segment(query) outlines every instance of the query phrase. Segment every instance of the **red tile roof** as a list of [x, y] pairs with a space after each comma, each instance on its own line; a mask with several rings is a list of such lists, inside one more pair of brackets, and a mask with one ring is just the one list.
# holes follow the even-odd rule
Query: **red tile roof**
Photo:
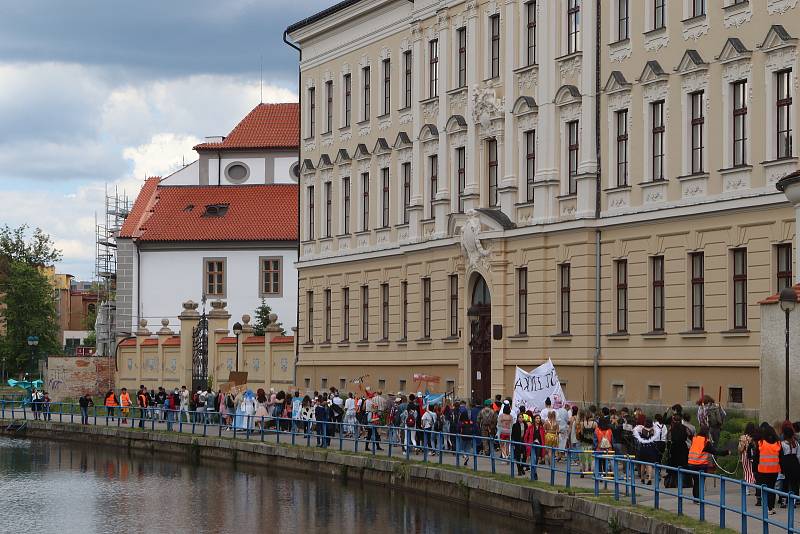
[[140, 344], [143, 346], [158, 346], [158, 339], [156, 338], [147, 338]]
[[224, 337], [217, 341], [217, 344], [220, 345], [236, 344], [237, 342], [236, 337], [232, 337], [228, 336], [229, 337]]
[[[772, 295], [760, 301], [759, 304], [775, 304], [780, 302], [780, 292]], [[795, 292], [796, 302], [800, 302], [800, 284], [795, 284], [792, 288]]]
[[263, 336], [249, 336], [242, 342], [247, 345], [253, 344], [264, 344], [265, 342], [265, 337]]
[[123, 224], [120, 232], [119, 237], [129, 238], [138, 237], [137, 233], [142, 224], [150, 214], [150, 210], [155, 200], [155, 193], [160, 181], [160, 177], [152, 177], [146, 179], [129, 215]]
[[276, 336], [276, 337], [272, 339], [271, 343], [294, 343], [294, 337], [292, 336]]
[[162, 345], [165, 346], [180, 346], [181, 344], [181, 340], [180, 336], [171, 336], [164, 341]]
[[[157, 181], [150, 179], [145, 183], [130, 215], [123, 226], [120, 237], [131, 237], [143, 242], [296, 241], [298, 237], [298, 184], [241, 185], [231, 186], [157, 186]], [[211, 205], [228, 205], [225, 213], [219, 216], [205, 216], [206, 207]]]
[[123, 347], [132, 346], [136, 347], [137, 342], [138, 341], [134, 338], [123, 339], [119, 344], [119, 346], [125, 346]]
[[300, 122], [299, 103], [283, 103], [281, 104], [259, 104], [243, 119], [239, 123], [221, 143], [203, 143], [195, 146], [194, 150], [259, 149], [299, 149], [299, 126]]

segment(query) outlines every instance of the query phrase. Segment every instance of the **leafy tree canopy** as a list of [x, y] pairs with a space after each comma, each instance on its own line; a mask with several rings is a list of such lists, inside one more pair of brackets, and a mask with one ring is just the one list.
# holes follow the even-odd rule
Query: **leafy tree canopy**
[[0, 230], [0, 256], [4, 256], [12, 262], [21, 262], [33, 266], [43, 266], [55, 263], [62, 259], [62, 251], [56, 249], [50, 236], [37, 227], [31, 236], [30, 240], [25, 239], [30, 226], [24, 225], [13, 229], [5, 224]]

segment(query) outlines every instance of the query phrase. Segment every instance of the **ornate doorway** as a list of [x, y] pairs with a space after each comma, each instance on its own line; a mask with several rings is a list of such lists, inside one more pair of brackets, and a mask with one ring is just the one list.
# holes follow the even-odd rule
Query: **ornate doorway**
[[483, 277], [478, 274], [472, 292], [471, 305], [468, 311], [471, 325], [471, 338], [469, 343], [471, 355], [471, 396], [473, 401], [480, 403], [491, 396], [491, 299], [488, 287]]

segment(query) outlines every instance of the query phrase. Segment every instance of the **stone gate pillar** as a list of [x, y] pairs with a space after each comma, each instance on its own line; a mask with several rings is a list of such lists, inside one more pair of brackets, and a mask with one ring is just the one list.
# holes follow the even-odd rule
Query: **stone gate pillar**
[[200, 320], [200, 315], [197, 310], [199, 304], [190, 300], [182, 304], [183, 310], [178, 318], [180, 322], [180, 347], [178, 367], [181, 384], [185, 384], [191, 387], [192, 375], [192, 352], [193, 332]]

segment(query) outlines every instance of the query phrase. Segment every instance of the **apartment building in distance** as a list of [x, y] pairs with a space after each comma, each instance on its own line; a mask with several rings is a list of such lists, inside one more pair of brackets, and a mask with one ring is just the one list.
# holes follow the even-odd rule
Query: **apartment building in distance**
[[702, 387], [733, 407], [757, 408], [759, 400], [760, 320], [758, 302], [793, 281], [794, 211], [774, 183], [797, 168], [798, 146], [791, 141], [798, 116], [796, 104], [800, 10], [797, 0], [732, 1], [464, 0], [347, 0], [287, 28], [287, 34], [301, 48], [301, 135], [298, 386], [343, 388], [360, 375], [383, 391], [413, 390], [415, 372], [441, 377], [441, 389], [477, 399], [511, 391], [516, 366], [529, 369], [552, 357], [569, 400], [625, 404], [663, 404], [696, 400]]

